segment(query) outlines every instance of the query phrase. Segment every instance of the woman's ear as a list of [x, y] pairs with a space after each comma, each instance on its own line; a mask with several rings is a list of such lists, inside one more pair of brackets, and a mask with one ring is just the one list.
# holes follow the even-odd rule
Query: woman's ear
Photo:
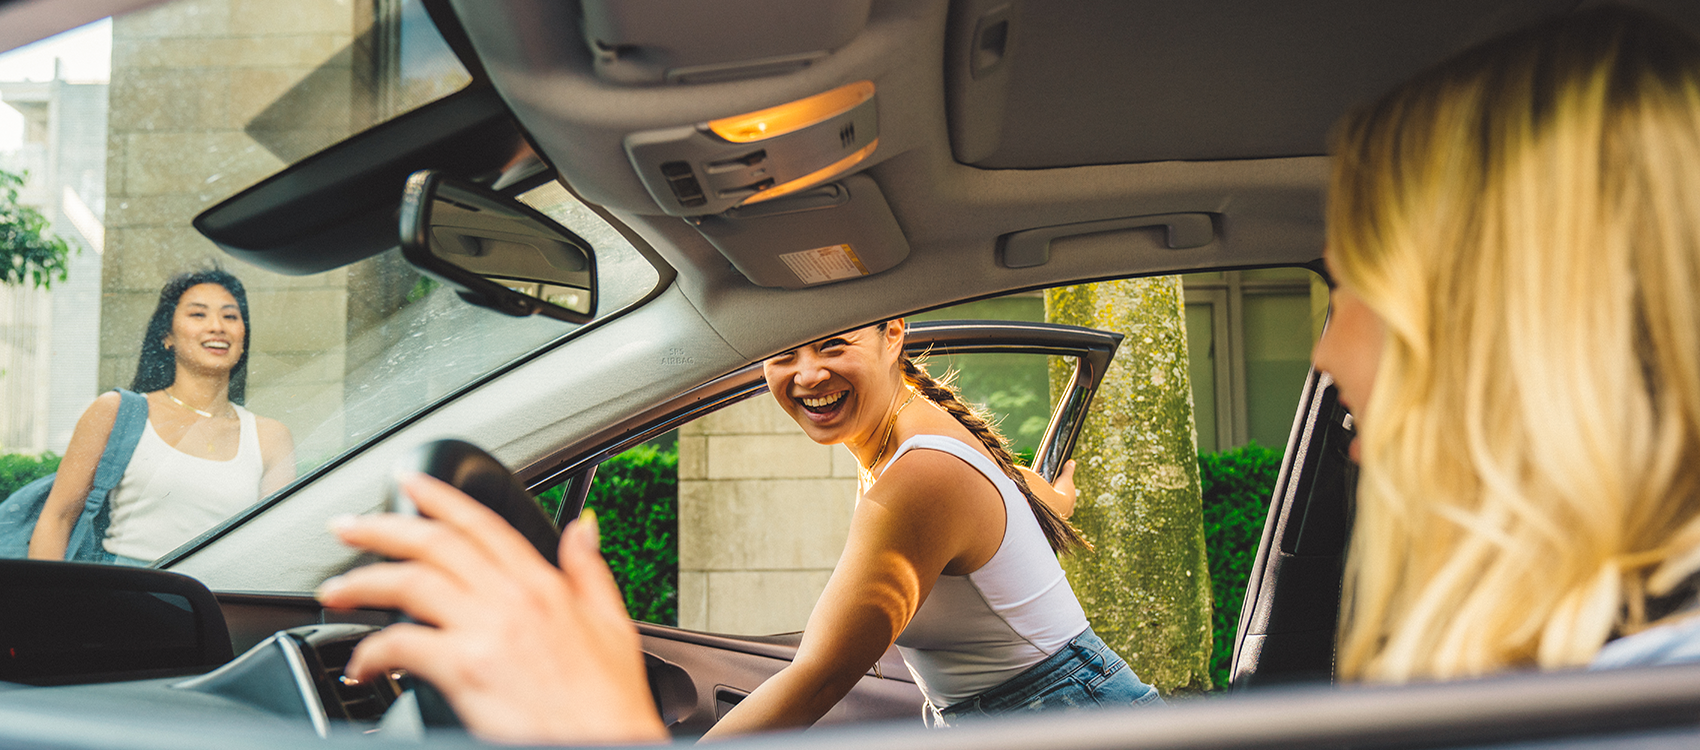
[[883, 333], [884, 343], [888, 348], [895, 349], [900, 356], [906, 335], [906, 320], [902, 318], [887, 321]]

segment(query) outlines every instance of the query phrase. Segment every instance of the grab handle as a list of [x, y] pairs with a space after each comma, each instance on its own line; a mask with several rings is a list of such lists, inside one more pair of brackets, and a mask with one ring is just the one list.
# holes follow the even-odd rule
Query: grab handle
[[1213, 241], [1215, 236], [1214, 226], [1211, 216], [1206, 213], [1175, 213], [1122, 218], [1038, 228], [1010, 233], [1003, 238], [1002, 263], [1006, 268], [1025, 268], [1043, 265], [1049, 261], [1051, 241], [1061, 238], [1152, 227], [1164, 227], [1166, 231], [1166, 246], [1172, 249], [1185, 249], [1201, 247]]

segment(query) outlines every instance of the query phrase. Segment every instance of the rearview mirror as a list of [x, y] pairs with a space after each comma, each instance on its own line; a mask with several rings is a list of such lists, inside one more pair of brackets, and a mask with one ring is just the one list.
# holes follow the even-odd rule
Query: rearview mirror
[[400, 217], [401, 245], [404, 257], [420, 271], [455, 288], [466, 301], [514, 316], [537, 314], [574, 323], [588, 323], [596, 310], [594, 255], [590, 243], [539, 212], [511, 198], [470, 183], [452, 179], [429, 169], [411, 174], [406, 184]]

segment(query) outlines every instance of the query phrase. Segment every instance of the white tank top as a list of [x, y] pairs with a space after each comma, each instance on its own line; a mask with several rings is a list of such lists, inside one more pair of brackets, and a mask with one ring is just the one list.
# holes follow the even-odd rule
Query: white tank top
[[940, 710], [1001, 684], [1054, 653], [1088, 628], [1088, 621], [1022, 492], [992, 460], [958, 439], [937, 435], [918, 435], [904, 442], [893, 455], [892, 462], [912, 448], [937, 450], [956, 456], [985, 475], [1002, 495], [1006, 520], [1004, 536], [995, 555], [976, 571], [962, 576], [941, 576], [896, 643], [920, 690]]
[[263, 465], [254, 414], [233, 404], [239, 418], [239, 444], [235, 457], [227, 461], [204, 459], [181, 452], [161, 439], [149, 420], [121, 480], [109, 498], [111, 517], [103, 547], [115, 555], [153, 561], [258, 501]]

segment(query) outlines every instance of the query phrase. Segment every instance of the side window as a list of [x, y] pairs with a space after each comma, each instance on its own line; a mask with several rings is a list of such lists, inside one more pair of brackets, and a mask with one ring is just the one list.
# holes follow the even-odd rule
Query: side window
[[[628, 614], [635, 620], [670, 625], [678, 624], [678, 527], [679, 439], [676, 431], [631, 448], [600, 463], [585, 500], [585, 507], [596, 513], [602, 538], [602, 551], [625, 598]], [[538, 502], [549, 515], [556, 517], [564, 495], [571, 489], [571, 481], [538, 494]]]
[[736, 634], [770, 634], [801, 630], [844, 547], [855, 502], [857, 467], [845, 447], [819, 445], [810, 440], [765, 390], [754, 397], [683, 426], [679, 432], [679, 625], [684, 628]]
[[1327, 309], [1327, 289], [1321, 278], [1303, 268], [1274, 268], [1254, 270], [1189, 274], [1184, 276], [1189, 365], [1200, 451], [1209, 452], [1228, 450], [1253, 441], [1278, 452], [1284, 448], [1309, 362], [1309, 351], [1320, 336]]
[[[585, 504], [596, 511], [604, 533], [604, 551], [624, 590], [629, 611], [637, 619], [724, 634], [762, 635], [802, 630], [842, 551], [855, 505], [857, 465], [844, 447], [815, 444], [764, 391], [601, 463]], [[1291, 269], [1194, 275], [1184, 278], [1189, 373], [1200, 454], [1212, 454], [1256, 440], [1268, 447], [1257, 460], [1280, 458], [1323, 311], [1307, 271]], [[1058, 397], [1054, 383], [1073, 370], [1073, 359], [1032, 353], [932, 354], [924, 362], [935, 378], [953, 374], [965, 400], [988, 411], [1023, 462], [1030, 460], [1050, 424]], [[956, 320], [1047, 321], [1044, 292], [1032, 292], [960, 305], [909, 317], [910, 322]], [[1228, 534], [1212, 526], [1206, 533], [1235, 542], [1219, 549], [1212, 540], [1212, 558], [1254, 553], [1256, 533]], [[1217, 599], [1237, 610], [1244, 575], [1216, 583]], [[1251, 490], [1224, 502], [1257, 505], [1267, 496]], [[1206, 518], [1243, 516], [1259, 523], [1261, 512], [1213, 514], [1207, 507]], [[544, 503], [552, 510], [563, 490], [545, 492]], [[1142, 343], [1125, 338], [1118, 361]], [[1223, 611], [1224, 632], [1231, 636], [1233, 612]], [[1206, 475], [1219, 463], [1202, 461]]]

